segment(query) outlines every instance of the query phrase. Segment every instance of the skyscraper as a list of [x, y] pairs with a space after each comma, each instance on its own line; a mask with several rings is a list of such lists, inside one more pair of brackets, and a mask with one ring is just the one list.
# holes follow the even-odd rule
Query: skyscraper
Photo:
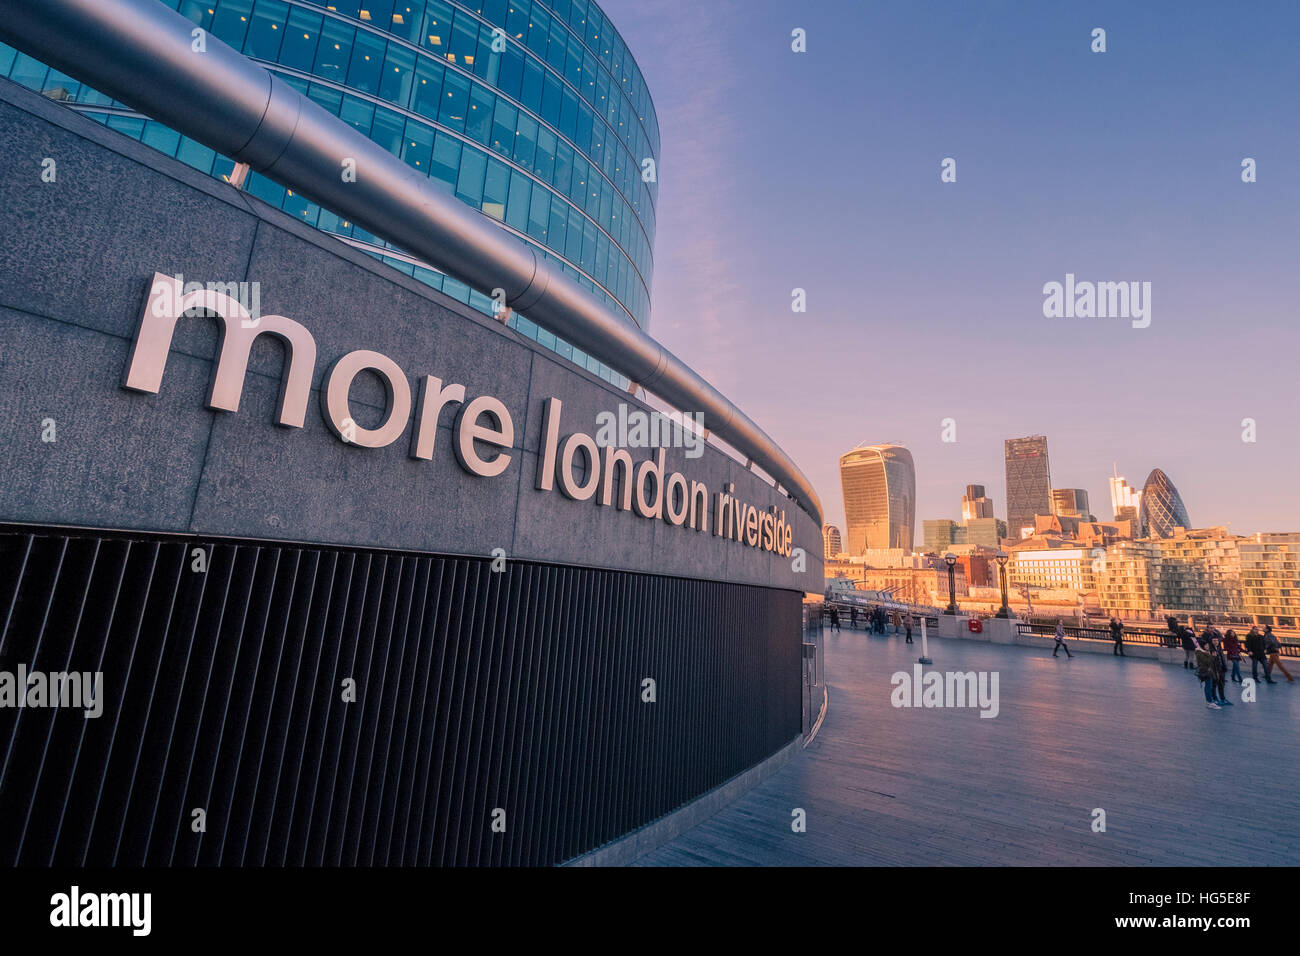
[[910, 553], [914, 543], [916, 477], [912, 456], [904, 446], [893, 444], [881, 444], [856, 448], [840, 457], [840, 468], [847, 527], [846, 552], [857, 555], [869, 548], [901, 548]]
[[1051, 485], [1046, 436], [1039, 435], [1005, 440], [1005, 460], [1007, 495], [1008, 535], [1016, 539], [1021, 537], [1023, 528], [1034, 528], [1034, 514], [1051, 515]]
[[1160, 468], [1154, 468], [1148, 476], [1141, 495], [1141, 502], [1139, 514], [1140, 534], [1145, 537], [1162, 538], [1173, 537], [1175, 527], [1190, 528], [1190, 522], [1186, 508], [1176, 488], [1166, 474]]
[[1127, 518], [1136, 520], [1142, 496], [1142, 492], [1128, 485], [1125, 477], [1118, 475], [1117, 469], [1113, 469], [1113, 475], [1109, 482], [1114, 519], [1119, 520]]
[[980, 518], [994, 518], [994, 508], [992, 500], [986, 496], [985, 485], [968, 485], [962, 499], [962, 521]]
[[832, 558], [839, 554], [843, 551], [841, 533], [839, 529], [833, 525], [827, 524], [823, 526], [824, 554], [826, 558]]

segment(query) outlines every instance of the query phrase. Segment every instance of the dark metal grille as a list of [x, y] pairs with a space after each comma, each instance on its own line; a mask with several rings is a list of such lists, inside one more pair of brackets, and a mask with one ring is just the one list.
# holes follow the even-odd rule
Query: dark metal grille
[[[570, 859], [651, 821], [770, 755], [800, 733], [800, 595], [776, 589], [514, 561], [497, 574], [486, 559], [159, 536], [0, 528], [0, 671], [103, 671], [103, 716], [87, 720], [80, 708], [0, 708], [0, 863], [44, 865], [540, 865]], [[657, 703], [642, 703], [641, 680], [656, 679]], [[492, 832], [493, 809], [505, 810], [505, 833]], [[355, 679], [357, 701], [344, 703], [342, 682]], [[192, 570], [194, 548], [205, 550], [206, 572]], [[206, 811], [206, 831], [192, 830], [194, 809]]]

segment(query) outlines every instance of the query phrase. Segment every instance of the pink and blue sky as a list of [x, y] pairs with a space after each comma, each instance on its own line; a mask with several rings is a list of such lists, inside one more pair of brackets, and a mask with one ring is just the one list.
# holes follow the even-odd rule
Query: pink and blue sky
[[[1004, 519], [1003, 438], [1047, 434], [1055, 487], [1086, 487], [1098, 518], [1111, 517], [1107, 483], [1113, 463], [1136, 486], [1158, 465], [1176, 482], [1195, 526], [1227, 524], [1236, 532], [1300, 530], [1300, 409], [1297, 245], [1300, 238], [1300, 3], [1278, 0], [1242, 5], [1225, 2], [772, 2], [768, 0], [601, 0], [643, 69], [657, 108], [663, 140], [651, 332], [734, 400], [791, 454], [817, 486], [829, 521], [844, 527], [837, 458], [858, 442], [901, 441], [911, 449], [918, 471], [917, 538], [922, 518], [958, 517], [964, 484], [984, 483]], [[1152, 325], [1139, 330], [1123, 319], [1044, 319], [1042, 286], [1070, 274], [1094, 281], [1150, 281]], [[791, 289], [807, 289], [808, 312], [791, 313]], [[957, 183], [940, 183], [940, 162], [957, 159]], [[1257, 160], [1258, 182], [1241, 182], [1244, 157]], [[789, 49], [796, 26], [807, 31], [807, 53]], [[957, 442], [940, 441], [944, 418], [956, 419]], [[1106, 29], [1106, 53], [1090, 51], [1095, 27]], [[1256, 421], [1257, 442], [1242, 442], [1242, 419]]]

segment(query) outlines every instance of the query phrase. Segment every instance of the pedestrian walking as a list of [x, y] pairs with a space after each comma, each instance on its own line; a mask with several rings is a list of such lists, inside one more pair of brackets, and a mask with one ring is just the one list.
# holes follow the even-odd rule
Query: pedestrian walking
[[840, 631], [840, 622], [838, 610], [836, 606], [832, 605], [830, 609], [831, 628], [836, 631]]
[[1242, 677], [1240, 671], [1240, 662], [1242, 649], [1234, 629], [1229, 628], [1225, 633], [1222, 644], [1224, 652], [1231, 665], [1231, 681], [1242, 684]]
[[1212, 664], [1213, 656], [1209, 648], [1209, 641], [1203, 635], [1196, 645], [1194, 654], [1198, 679], [1202, 682], [1207, 709], [1220, 710], [1221, 708], [1215, 701], [1214, 693]]
[[856, 629], [857, 625], [857, 607], [852, 605], [850, 609], [851, 625], [851, 629]]
[[1266, 653], [1272, 670], [1280, 670], [1286, 678], [1288, 683], [1294, 683], [1294, 679], [1280, 659], [1280, 642], [1272, 630], [1272, 625], [1266, 625], [1264, 630], [1263, 639]]
[[1110, 620], [1110, 632], [1114, 643], [1113, 650], [1113, 655], [1121, 656], [1125, 656], [1123, 648], [1123, 626], [1116, 616], [1112, 616]]
[[896, 634], [900, 632], [900, 612], [895, 608], [891, 613], [891, 621], [893, 629], [893, 633]]
[[1245, 642], [1246, 649], [1251, 658], [1252, 679], [1259, 680], [1258, 668], [1262, 665], [1264, 670], [1264, 680], [1268, 683], [1275, 683], [1271, 677], [1271, 665], [1266, 655], [1264, 638], [1256, 625], [1251, 628], [1246, 637]]
[[1052, 657], [1056, 658], [1058, 650], [1065, 648], [1068, 659], [1073, 656], [1065, 642], [1065, 637], [1063, 620], [1058, 617], [1055, 630], [1055, 643]]
[[1178, 623], [1175, 618], [1169, 617], [1169, 627], [1178, 637], [1184, 652], [1184, 667], [1190, 670], [1196, 670], [1195, 656], [1197, 648], [1197, 643], [1190, 628]]
[[1225, 679], [1227, 671], [1227, 663], [1221, 646], [1219, 642], [1217, 629], [1211, 629], [1208, 645], [1212, 655], [1211, 670], [1215, 696], [1220, 706], [1232, 706], [1231, 702], [1227, 700], [1225, 692]]
[[913, 631], [913, 619], [910, 613], [906, 615], [905, 623], [906, 644], [913, 644], [913, 639], [912, 635]]

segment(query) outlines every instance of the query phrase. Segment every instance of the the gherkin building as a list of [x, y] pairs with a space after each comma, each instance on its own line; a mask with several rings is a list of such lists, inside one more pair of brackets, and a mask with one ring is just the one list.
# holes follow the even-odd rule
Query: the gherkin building
[[1142, 492], [1139, 519], [1142, 537], [1172, 538], [1175, 527], [1187, 528], [1191, 526], [1186, 507], [1173, 483], [1161, 469], [1155, 468], [1149, 473]]

